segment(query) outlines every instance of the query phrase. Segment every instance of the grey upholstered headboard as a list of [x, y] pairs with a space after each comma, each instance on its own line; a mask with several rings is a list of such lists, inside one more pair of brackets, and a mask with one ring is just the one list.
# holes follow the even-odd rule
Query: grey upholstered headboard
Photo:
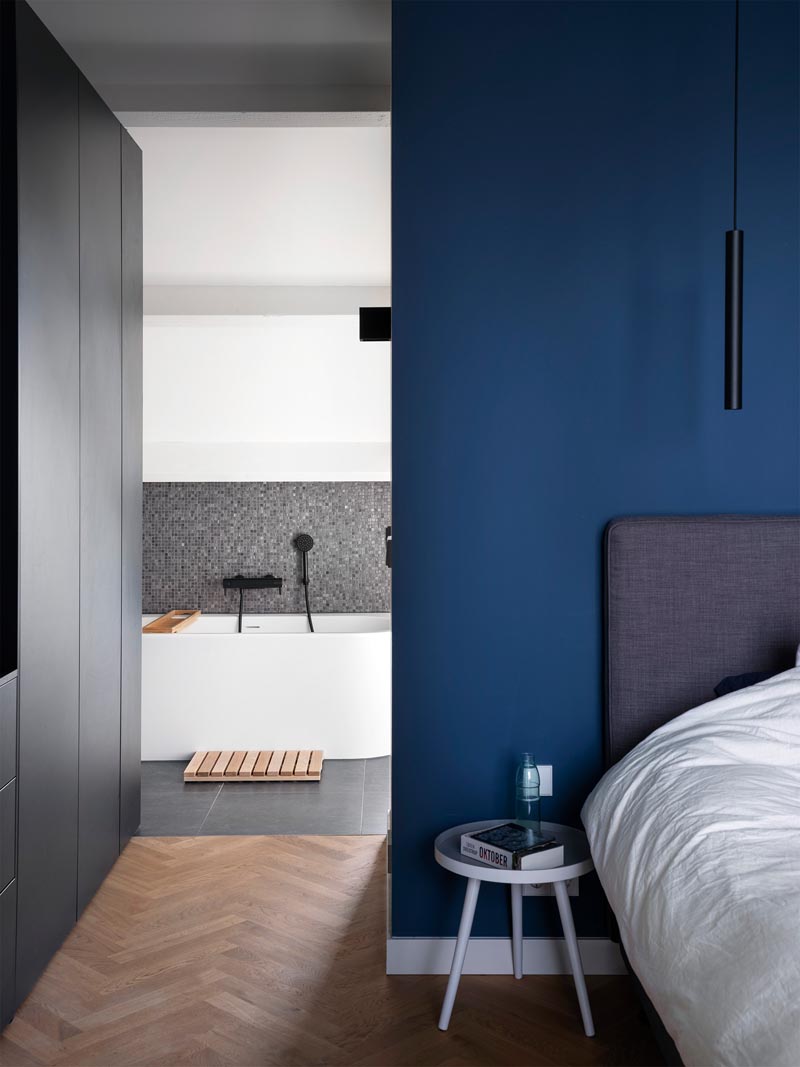
[[782, 670], [792, 667], [800, 636], [800, 517], [706, 516], [701, 517], [625, 518], [610, 522], [605, 535], [606, 762], [610, 766], [648, 734], [687, 709], [714, 698], [713, 688], [723, 677], [755, 671]]

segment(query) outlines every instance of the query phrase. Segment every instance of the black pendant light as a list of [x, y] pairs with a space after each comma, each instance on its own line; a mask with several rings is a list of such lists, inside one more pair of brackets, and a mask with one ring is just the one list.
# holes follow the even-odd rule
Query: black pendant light
[[742, 406], [742, 314], [743, 292], [743, 231], [737, 228], [738, 158], [739, 43], [740, 0], [735, 0], [734, 89], [733, 187], [733, 228], [726, 232], [725, 324], [725, 385], [724, 406], [726, 410], [740, 410]]

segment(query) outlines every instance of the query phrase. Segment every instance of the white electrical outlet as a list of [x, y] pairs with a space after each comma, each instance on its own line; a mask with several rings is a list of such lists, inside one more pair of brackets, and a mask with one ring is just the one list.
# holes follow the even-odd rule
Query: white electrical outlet
[[553, 795], [553, 769], [551, 765], [537, 765], [537, 769], [539, 773], [540, 781], [540, 796], [544, 797]]
[[[553, 884], [532, 884], [523, 886], [523, 896], [554, 896]], [[569, 896], [579, 896], [579, 878], [573, 878], [566, 881]], [[535, 878], [535, 871], [531, 871], [531, 876]]]

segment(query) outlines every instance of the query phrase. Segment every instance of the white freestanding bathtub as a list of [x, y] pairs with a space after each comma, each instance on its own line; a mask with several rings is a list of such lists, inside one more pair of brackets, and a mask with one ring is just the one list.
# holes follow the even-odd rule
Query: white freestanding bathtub
[[[312, 615], [316, 632], [311, 635], [304, 615], [244, 615], [241, 635], [237, 631], [237, 616], [204, 615], [186, 631], [169, 635], [142, 634], [142, 760], [188, 759], [196, 750], [323, 749], [327, 758], [371, 758], [390, 753], [391, 663], [390, 615], [386, 614], [340, 615]], [[142, 619], [144, 624], [158, 617], [150, 614]]]

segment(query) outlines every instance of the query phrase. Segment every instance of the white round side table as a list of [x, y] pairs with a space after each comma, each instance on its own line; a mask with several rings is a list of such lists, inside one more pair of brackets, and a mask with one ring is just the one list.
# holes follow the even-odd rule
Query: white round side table
[[486, 865], [461, 854], [460, 841], [462, 834], [486, 829], [510, 820], [495, 819], [465, 824], [444, 831], [435, 840], [435, 859], [442, 867], [467, 879], [466, 891], [450, 975], [438, 1025], [442, 1031], [448, 1028], [465, 959], [481, 882], [508, 883], [511, 891], [513, 971], [516, 979], [522, 978], [523, 935], [522, 930], [522, 908], [523, 886], [552, 884], [557, 903], [586, 1036], [593, 1036], [595, 1032], [566, 882], [594, 870], [586, 835], [580, 830], [554, 823], [541, 822], [542, 829], [553, 833], [564, 847], [564, 864], [554, 868], [530, 870], [507, 870]]

